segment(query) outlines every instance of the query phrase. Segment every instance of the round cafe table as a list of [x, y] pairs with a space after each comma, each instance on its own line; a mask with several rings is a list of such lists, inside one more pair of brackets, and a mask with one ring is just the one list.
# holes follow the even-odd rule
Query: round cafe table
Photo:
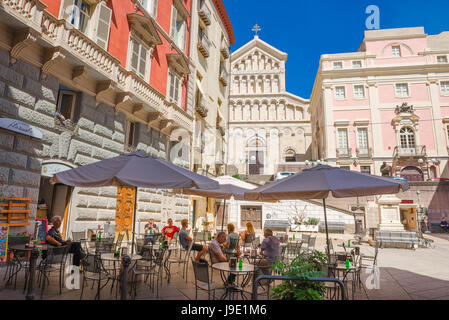
[[236, 292], [241, 294], [242, 299], [248, 299], [243, 295], [244, 291], [244, 285], [249, 282], [244, 280], [242, 282], [242, 286], [239, 288], [233, 285], [227, 284], [227, 277], [223, 274], [229, 274], [244, 275], [245, 278], [249, 276], [250, 274], [254, 272], [254, 265], [247, 263], [242, 263], [242, 268], [239, 268], [238, 263], [236, 267], [232, 269], [229, 265], [229, 262], [219, 262], [221, 263], [216, 263], [212, 265], [212, 269], [219, 270], [226, 289], [224, 293], [220, 299], [223, 300], [227, 297], [231, 298]]

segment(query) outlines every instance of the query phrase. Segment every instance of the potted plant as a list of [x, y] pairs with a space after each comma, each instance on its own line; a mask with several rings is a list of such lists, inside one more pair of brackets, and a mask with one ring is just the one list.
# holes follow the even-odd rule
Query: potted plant
[[310, 218], [301, 225], [300, 226], [299, 231], [308, 232], [318, 232], [318, 229], [319, 219], [315, 218]]
[[321, 277], [325, 276], [324, 267], [327, 262], [327, 257], [325, 254], [315, 250], [310, 254], [300, 253], [289, 265], [282, 261], [277, 261], [272, 267], [275, 273], [284, 276], [296, 277], [301, 280], [293, 281], [284, 281], [280, 284], [274, 287], [271, 298], [277, 300], [323, 300], [326, 289], [324, 282], [314, 282], [307, 280], [313, 277]]

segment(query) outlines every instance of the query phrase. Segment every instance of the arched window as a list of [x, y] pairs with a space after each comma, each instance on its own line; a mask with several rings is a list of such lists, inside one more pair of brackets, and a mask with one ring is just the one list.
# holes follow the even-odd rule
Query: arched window
[[296, 162], [296, 152], [292, 149], [288, 149], [285, 153], [285, 162]]
[[400, 131], [400, 137], [401, 147], [404, 148], [415, 148], [416, 144], [415, 143], [415, 134], [412, 128], [408, 127], [402, 127]]

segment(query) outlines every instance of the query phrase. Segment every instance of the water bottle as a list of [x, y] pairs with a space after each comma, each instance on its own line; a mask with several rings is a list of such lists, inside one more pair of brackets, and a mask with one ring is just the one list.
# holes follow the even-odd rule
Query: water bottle
[[346, 269], [349, 269], [350, 268], [349, 264], [349, 260], [347, 258], [346, 261]]
[[293, 241], [295, 241], [295, 234], [293, 234]]
[[117, 253], [117, 258], [120, 259], [120, 248], [118, 248]]
[[350, 240], [348, 240], [348, 247], [350, 247]]
[[242, 270], [242, 266], [243, 262], [241, 257], [239, 260], [239, 270]]

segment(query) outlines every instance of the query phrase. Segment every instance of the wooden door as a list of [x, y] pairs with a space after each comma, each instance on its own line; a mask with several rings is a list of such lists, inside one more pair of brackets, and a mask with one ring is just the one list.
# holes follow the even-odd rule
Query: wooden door
[[262, 206], [242, 206], [241, 209], [241, 226], [242, 228], [246, 228], [246, 224], [247, 222], [251, 222], [255, 230], [256, 229], [262, 229]]
[[[224, 221], [224, 229], [226, 229], [226, 227], [229, 222], [229, 205], [230, 205], [228, 201], [226, 203], [226, 208], [224, 211], [224, 201], [221, 201], [216, 203], [216, 226], [222, 226], [222, 221]], [[224, 220], [223, 219], [223, 210], [224, 212]]]
[[131, 235], [133, 223], [134, 210], [135, 202], [135, 196], [136, 188], [132, 187], [118, 187], [117, 190], [116, 220], [116, 227], [115, 229], [116, 233], [124, 232], [128, 231], [129, 235]]
[[[264, 156], [263, 151], [262, 151], [256, 150], [258, 151], [250, 151], [249, 154], [249, 166], [248, 171], [249, 169], [249, 174], [253, 175], [258, 175], [263, 173], [264, 161]], [[256, 160], [252, 160], [250, 159], [255, 159]]]

